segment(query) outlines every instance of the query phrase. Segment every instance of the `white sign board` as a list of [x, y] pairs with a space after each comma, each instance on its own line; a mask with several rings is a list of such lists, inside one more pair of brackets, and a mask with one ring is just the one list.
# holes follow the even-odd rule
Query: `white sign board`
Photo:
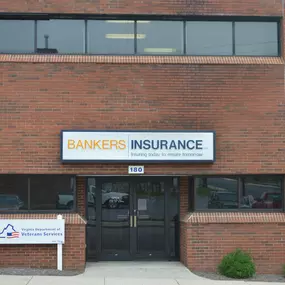
[[147, 199], [138, 199], [138, 211], [147, 211]]
[[65, 240], [65, 224], [63, 219], [59, 220], [36, 220], [38, 219], [30, 220], [0, 220], [0, 244], [63, 244]]
[[215, 132], [141, 132], [119, 131], [70, 131], [68, 130], [61, 133], [61, 160], [64, 162], [122, 162], [130, 161], [157, 162], [214, 162], [215, 158]]
[[128, 174], [144, 174], [144, 166], [129, 166], [128, 169]]

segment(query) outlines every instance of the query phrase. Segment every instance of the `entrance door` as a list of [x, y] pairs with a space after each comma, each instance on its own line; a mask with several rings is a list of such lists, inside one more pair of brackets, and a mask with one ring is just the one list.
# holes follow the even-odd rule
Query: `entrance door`
[[[100, 177], [96, 178], [88, 178], [87, 188], [89, 200], [94, 200], [93, 207], [90, 202], [87, 213], [88, 226], [87, 224], [87, 254], [89, 258], [94, 257], [98, 260], [122, 260], [145, 259], [169, 259], [174, 257], [178, 257], [177, 247], [179, 230], [177, 226], [178, 218], [178, 187], [177, 178], [167, 177]], [[94, 227], [94, 215], [96, 218]]]
[[161, 181], [158, 179], [145, 179], [134, 182], [133, 194], [134, 200], [134, 230], [135, 248], [134, 253], [139, 258], [160, 258], [167, 257], [167, 240], [168, 236], [167, 227], [168, 223], [166, 215], [165, 199], [167, 191], [170, 186], [165, 180]]

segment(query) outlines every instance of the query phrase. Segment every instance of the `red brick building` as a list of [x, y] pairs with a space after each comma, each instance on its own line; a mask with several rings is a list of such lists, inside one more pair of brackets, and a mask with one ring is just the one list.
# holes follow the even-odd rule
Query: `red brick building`
[[[66, 222], [66, 240], [63, 250], [63, 265], [65, 269], [83, 269], [87, 260], [135, 260], [178, 259], [191, 269], [213, 271], [224, 254], [238, 247], [252, 253], [259, 273], [280, 273], [285, 260], [284, 237], [284, 180], [285, 166], [284, 151], [285, 121], [282, 1], [243, 0], [197, 1], [115, 1], [38, 1], [2, 0], [0, 4], [0, 155], [0, 219], [54, 219], [57, 213], [62, 213]], [[145, 130], [143, 139], [150, 140], [155, 137], [165, 141], [168, 133], [180, 140], [185, 134], [192, 147], [180, 145], [191, 158], [148, 161], [140, 156], [129, 161], [120, 157], [121, 150], [117, 144], [76, 147], [72, 161], [64, 160], [65, 146], [60, 134], [64, 130], [86, 132], [100, 140], [111, 131], [120, 136], [132, 131], [135, 135]], [[0, 266], [56, 268], [56, 245], [0, 245]], [[203, 160], [204, 154], [202, 133], [213, 130], [215, 135], [211, 150], [213, 159]], [[159, 149], [148, 143], [140, 148], [156, 154], [162, 149], [181, 155], [183, 151], [164, 142]], [[128, 174], [128, 166], [144, 166], [144, 173], [139, 175]]]

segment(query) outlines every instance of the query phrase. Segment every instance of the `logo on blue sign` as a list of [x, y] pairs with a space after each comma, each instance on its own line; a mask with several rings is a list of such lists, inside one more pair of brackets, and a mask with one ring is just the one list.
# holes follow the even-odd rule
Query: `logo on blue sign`
[[6, 238], [10, 239], [14, 238], [18, 238], [20, 237], [20, 233], [16, 231], [13, 225], [12, 224], [8, 224], [7, 226], [3, 228], [3, 229], [0, 233], [0, 238]]

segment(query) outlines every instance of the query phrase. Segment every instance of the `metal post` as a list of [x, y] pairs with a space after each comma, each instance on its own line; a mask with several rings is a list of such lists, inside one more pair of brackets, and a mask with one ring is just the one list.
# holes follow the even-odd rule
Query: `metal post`
[[[62, 243], [58, 243], [60, 244], [57, 244], [57, 270], [61, 271], [63, 270], [62, 266], [63, 262], [62, 257], [63, 259], [63, 247]], [[62, 220], [62, 215], [58, 215], [57, 218], [58, 220]]]

